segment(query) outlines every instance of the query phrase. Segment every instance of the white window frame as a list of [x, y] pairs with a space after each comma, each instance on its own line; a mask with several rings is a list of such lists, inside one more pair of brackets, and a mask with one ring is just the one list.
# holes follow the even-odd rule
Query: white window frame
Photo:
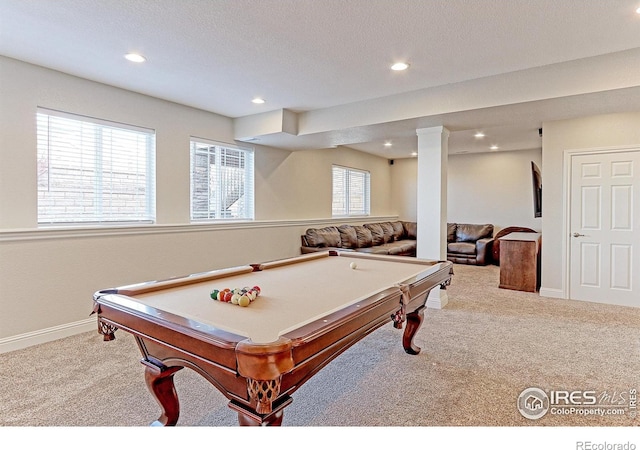
[[[336, 218], [347, 217], [361, 217], [370, 215], [370, 172], [365, 170], [358, 169], [336, 165], [332, 165], [332, 217]], [[365, 179], [363, 184], [358, 185], [356, 181], [360, 178]], [[342, 179], [336, 178], [338, 174]], [[359, 208], [358, 204], [363, 204]]]
[[108, 225], [138, 223], [154, 223], [156, 218], [155, 149], [155, 130], [138, 126], [120, 123], [38, 107], [37, 111], [38, 195], [37, 217], [39, 226]]
[[[254, 206], [255, 197], [254, 164], [254, 150], [252, 149], [191, 136], [190, 143], [190, 216], [192, 222], [245, 221], [253, 221], [255, 217]], [[225, 173], [225, 169], [230, 167], [223, 164], [223, 159], [228, 156], [235, 157], [234, 153], [238, 155], [238, 164], [242, 165], [236, 173]], [[204, 171], [200, 173], [200, 181], [196, 176], [196, 155], [207, 158], [208, 162]], [[204, 195], [202, 186], [197, 188], [198, 182], [202, 183], [207, 182], [209, 188]], [[228, 186], [232, 182], [236, 187]], [[243, 194], [237, 193], [239, 188]], [[234, 213], [234, 207], [238, 207]]]

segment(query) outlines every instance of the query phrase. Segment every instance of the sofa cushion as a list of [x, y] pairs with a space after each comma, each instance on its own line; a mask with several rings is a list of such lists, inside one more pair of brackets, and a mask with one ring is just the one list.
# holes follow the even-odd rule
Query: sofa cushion
[[456, 238], [456, 232], [457, 224], [453, 223], [447, 223], [447, 241], [448, 243], [455, 242]]
[[483, 238], [492, 237], [493, 233], [493, 225], [489, 224], [482, 225], [470, 224], [457, 224], [456, 229], [456, 242], [474, 242], [478, 240]]
[[417, 246], [416, 243], [418, 241], [410, 240], [400, 240], [402, 241], [386, 244], [384, 245], [394, 248], [388, 252], [391, 254], [400, 254], [404, 255], [415, 254]]
[[376, 246], [361, 248], [356, 249], [356, 252], [363, 253], [378, 254], [382, 254], [386, 255], [390, 253], [389, 252], [387, 248], [382, 245], [378, 246]]
[[402, 241], [398, 243], [403, 253], [415, 253], [417, 248], [417, 240], [403, 239]]
[[403, 250], [401, 246], [396, 245], [393, 243], [388, 243], [383, 245], [379, 247], [381, 247], [386, 249], [387, 250], [387, 254], [392, 255], [399, 255], [403, 253]]
[[384, 237], [385, 231], [379, 223], [372, 223], [363, 225], [370, 230], [372, 234], [372, 245], [377, 246], [385, 243]]
[[404, 229], [404, 237], [410, 239], [417, 239], [417, 223], [415, 222], [402, 222]]
[[342, 225], [337, 228], [340, 234], [340, 247], [345, 248], [353, 249], [358, 247], [358, 241], [356, 231], [353, 226], [349, 225]]
[[340, 233], [336, 227], [326, 227], [324, 228], [311, 228], [306, 231], [306, 239], [309, 246], [314, 247], [340, 247]]
[[397, 241], [403, 239], [405, 234], [404, 229], [402, 222], [398, 221], [394, 222], [390, 222], [393, 228], [393, 233], [394, 241]]
[[380, 225], [382, 228], [384, 232], [384, 241], [385, 243], [392, 242], [395, 240], [394, 234], [394, 230], [393, 225], [389, 222], [381, 222]]
[[357, 241], [357, 248], [361, 248], [368, 247], [372, 246], [372, 242], [373, 240], [371, 230], [363, 226], [359, 225], [353, 227], [356, 233]]
[[466, 254], [471, 255], [475, 255], [476, 249], [475, 243], [467, 242], [454, 242], [447, 245], [447, 252], [449, 253]]
[[398, 242], [392, 242], [374, 246], [354, 249], [356, 252], [377, 254], [396, 255], [408, 255], [415, 254], [417, 242], [412, 240], [402, 240]]

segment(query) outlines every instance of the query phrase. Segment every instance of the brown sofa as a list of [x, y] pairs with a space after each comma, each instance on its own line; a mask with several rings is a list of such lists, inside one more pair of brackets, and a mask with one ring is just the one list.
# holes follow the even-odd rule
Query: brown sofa
[[452, 262], [463, 264], [486, 265], [492, 262], [492, 246], [494, 241], [493, 234], [494, 227], [490, 224], [469, 224], [447, 223], [447, 259]]
[[396, 222], [383, 222], [360, 225], [350, 225], [332, 226], [321, 228], [309, 228], [301, 238], [302, 243], [301, 253], [308, 253], [333, 249], [378, 254], [409, 256], [415, 256], [417, 243], [417, 226], [415, 222], [394, 221]]

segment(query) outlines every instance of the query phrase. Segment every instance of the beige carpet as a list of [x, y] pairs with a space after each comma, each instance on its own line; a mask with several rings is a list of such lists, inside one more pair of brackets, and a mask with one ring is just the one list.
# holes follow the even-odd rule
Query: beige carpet
[[[640, 418], [629, 417], [629, 390], [640, 388], [640, 309], [619, 307], [584, 302], [542, 298], [535, 294], [498, 289], [499, 268], [493, 266], [483, 267], [456, 265], [446, 309], [428, 311], [415, 343], [424, 349], [419, 356], [406, 355], [401, 346], [401, 331], [387, 325], [367, 337], [332, 362], [295, 393], [293, 403], [285, 409], [284, 426], [593, 426], [632, 427], [640, 425]], [[0, 356], [0, 426], [145, 426], [157, 418], [160, 410], [145, 386], [137, 348], [131, 335], [118, 331], [114, 342], [104, 342], [97, 333], [87, 333]], [[609, 403], [620, 402], [626, 413], [619, 415], [602, 416], [573, 414], [547, 415], [537, 420], [524, 419], [516, 405], [519, 394], [530, 386], [549, 391], [596, 391], [599, 398], [609, 395]], [[181, 406], [180, 426], [237, 426], [236, 414], [227, 407], [225, 398], [198, 375], [186, 368], [175, 375]]]

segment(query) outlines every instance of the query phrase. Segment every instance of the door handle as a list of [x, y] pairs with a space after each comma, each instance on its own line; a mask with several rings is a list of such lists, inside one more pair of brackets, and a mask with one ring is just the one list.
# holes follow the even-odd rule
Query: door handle
[[581, 233], [574, 232], [573, 235], [573, 237], [577, 237], [575, 238], [585, 236], [584, 234], [579, 234]]

